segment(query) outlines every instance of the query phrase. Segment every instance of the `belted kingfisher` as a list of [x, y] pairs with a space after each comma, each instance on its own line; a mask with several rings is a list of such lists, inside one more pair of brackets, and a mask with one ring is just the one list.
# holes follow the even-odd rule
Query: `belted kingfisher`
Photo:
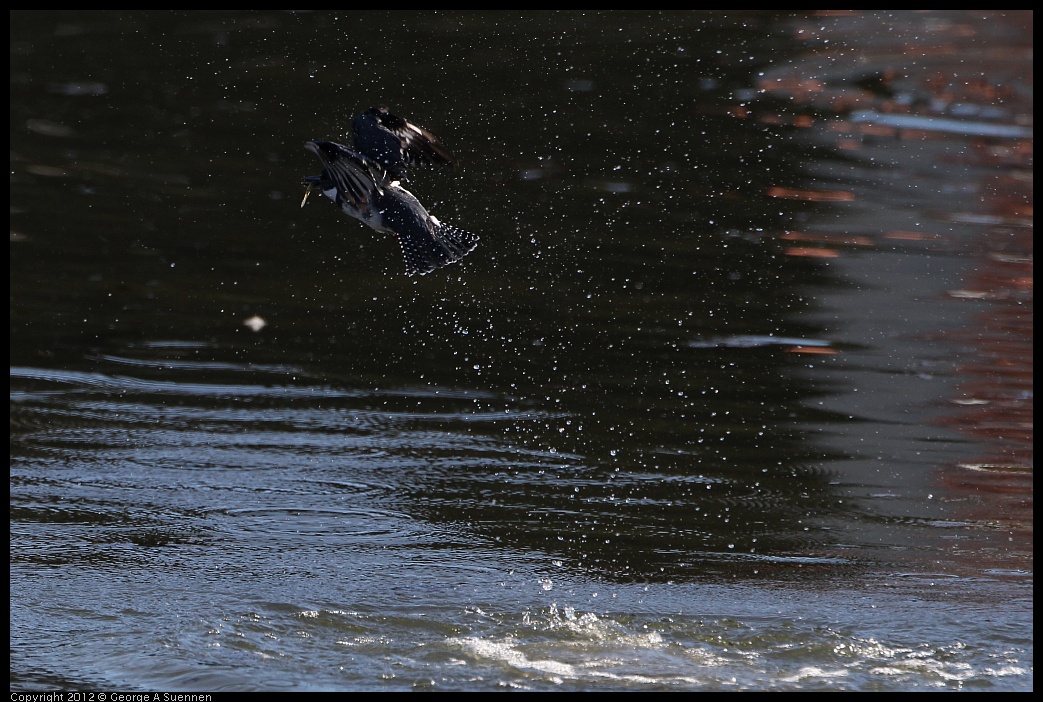
[[396, 235], [405, 260], [407, 275], [424, 275], [438, 268], [460, 260], [477, 246], [479, 236], [441, 222], [427, 211], [415, 197], [400, 185], [407, 164], [422, 163], [453, 165], [456, 159], [433, 134], [389, 113], [385, 107], [367, 109], [352, 122], [356, 151], [338, 143], [327, 141], [308, 141], [305, 146], [321, 160], [324, 169], [320, 175], [304, 177], [305, 191], [303, 207], [312, 189], [316, 187], [339, 206], [343, 212], [363, 222], [375, 230]]

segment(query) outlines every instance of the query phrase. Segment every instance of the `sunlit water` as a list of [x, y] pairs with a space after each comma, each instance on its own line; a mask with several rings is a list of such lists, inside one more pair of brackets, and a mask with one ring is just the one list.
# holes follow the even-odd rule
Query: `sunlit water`
[[[1024, 626], [1031, 594], [1016, 573], [916, 572], [896, 564], [862, 563], [858, 548], [800, 555], [719, 554], [710, 564], [674, 563], [674, 554], [658, 553], [663, 576], [603, 576], [574, 562], [584, 557], [585, 523], [618, 518], [616, 512], [582, 496], [591, 466], [470, 434], [468, 427], [545, 421], [537, 412], [519, 420], [506, 413], [421, 413], [371, 408], [399, 404], [402, 398], [335, 391], [331, 388], [146, 382], [123, 377], [13, 370], [13, 420], [23, 453], [14, 465], [12, 637], [21, 643], [12, 660], [24, 686], [207, 689], [490, 689], [922, 689], [1019, 687], [1030, 673], [1031, 631]], [[537, 517], [542, 503], [505, 506], [497, 526], [477, 523], [509, 489], [536, 491], [551, 472], [579, 492], [571, 513], [577, 528], [559, 533], [549, 549], [518, 547], [524, 536], [501, 534]], [[644, 528], [670, 528], [658, 512], [671, 510], [676, 499], [618, 499], [645, 514]], [[461, 510], [474, 503], [474, 519], [439, 520], [449, 501]], [[996, 607], [990, 598], [1000, 590], [1024, 607]], [[677, 500], [709, 507], [714, 500], [695, 501], [675, 482]], [[936, 528], [957, 535], [974, 524], [940, 524]], [[470, 476], [471, 494], [458, 494], [459, 472]]]
[[[14, 13], [12, 35], [11, 687], [19, 690], [1028, 690], [1032, 688], [1031, 217], [1021, 208], [1031, 142], [1030, 104], [1015, 72], [1017, 28], [959, 13], [835, 19], [744, 15], [398, 15]], [[305, 140], [333, 136], [368, 102], [392, 103], [463, 151], [465, 168], [448, 178], [418, 174], [415, 188], [443, 218], [482, 233], [480, 249], [442, 276], [406, 279], [395, 247], [318, 202], [298, 208]], [[947, 94], [936, 84], [953, 40], [989, 75], [972, 96]], [[964, 127], [884, 118], [882, 108], [945, 95]], [[1006, 31], [1010, 53], [997, 57], [967, 37]], [[862, 75], [897, 65], [906, 73], [886, 90]], [[893, 47], [910, 45], [918, 37], [916, 62]]]

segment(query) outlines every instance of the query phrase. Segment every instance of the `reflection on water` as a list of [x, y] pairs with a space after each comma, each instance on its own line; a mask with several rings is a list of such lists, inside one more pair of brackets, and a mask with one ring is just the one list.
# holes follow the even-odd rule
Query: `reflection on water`
[[[1031, 689], [1031, 96], [1018, 73], [1032, 41], [1015, 16], [950, 12], [781, 17], [769, 13], [259, 14], [13, 13], [12, 18], [12, 271], [11, 294], [12, 685], [19, 688], [224, 689]], [[482, 235], [483, 247], [444, 275], [405, 279], [394, 241], [298, 206], [308, 138], [340, 138], [352, 115], [373, 102], [392, 105], [436, 131], [464, 161], [457, 174], [410, 179], [432, 210]]]
[[[846, 119], [819, 124], [817, 137], [849, 154], [859, 168], [816, 168], [844, 189], [845, 217], [814, 217], [808, 231], [788, 234], [784, 239], [817, 247], [792, 251], [791, 255], [831, 255], [866, 247], [936, 256], [958, 254], [969, 262], [959, 276], [945, 277], [929, 267], [903, 274], [938, 277], [936, 285], [923, 285], [896, 308], [907, 321], [918, 317], [907, 308], [944, 295], [960, 302], [953, 325], [938, 305], [929, 305], [933, 320], [919, 320], [905, 332], [936, 344], [940, 338], [952, 345], [951, 358], [932, 366], [923, 352], [911, 355], [924, 363], [916, 372], [927, 379], [950, 374], [957, 382], [932, 401], [947, 408], [929, 420], [979, 440], [988, 437], [985, 455], [959, 455], [933, 468], [934, 485], [956, 509], [954, 519], [997, 524], [1000, 538], [1031, 548], [1032, 387], [1031, 198], [1031, 110], [1019, 61], [1027, 48], [1007, 38], [1024, 16], [993, 13], [985, 25], [968, 25], [964, 15], [934, 17], [930, 34], [917, 33], [917, 25], [895, 25], [896, 39], [917, 47], [905, 67], [888, 53], [867, 53], [862, 62], [863, 79], [835, 75], [828, 48], [811, 62], [770, 72], [760, 82], [765, 89], [796, 97], [810, 107], [849, 111]], [[971, 537], [956, 557], [977, 563], [995, 556], [1005, 562], [1005, 549], [992, 538]], [[831, 38], [861, 32], [858, 17], [837, 17], [828, 24]], [[974, 63], [952, 64], [952, 42], [961, 38], [976, 49]], [[848, 278], [915, 290], [916, 286], [852, 271]], [[823, 27], [805, 23], [799, 31], [813, 44]], [[979, 305], [980, 311], [967, 313], [968, 304]]]

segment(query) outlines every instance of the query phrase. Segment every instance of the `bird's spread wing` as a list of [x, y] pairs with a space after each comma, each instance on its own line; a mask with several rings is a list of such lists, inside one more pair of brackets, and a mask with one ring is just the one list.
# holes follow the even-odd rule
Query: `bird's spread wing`
[[381, 126], [393, 134], [399, 141], [403, 159], [407, 164], [434, 165], [456, 165], [456, 158], [436, 135], [427, 130], [389, 112], [383, 106], [368, 109], [365, 114], [372, 115]]
[[305, 146], [318, 157], [324, 166], [323, 176], [336, 188], [338, 198], [349, 203], [359, 210], [368, 211], [375, 198], [382, 193], [386, 178], [382, 168], [377, 164], [341, 145], [334, 142], [312, 141]]

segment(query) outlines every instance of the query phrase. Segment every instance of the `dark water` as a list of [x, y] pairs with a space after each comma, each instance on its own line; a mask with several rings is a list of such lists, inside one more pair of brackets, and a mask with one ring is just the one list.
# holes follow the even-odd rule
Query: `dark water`
[[[426, 14], [13, 12], [11, 18], [11, 677], [16, 690], [958, 690], [1032, 689], [1032, 175], [1031, 14], [945, 12], [820, 16], [749, 13]], [[458, 172], [413, 171], [409, 188], [441, 219], [480, 234], [481, 246], [462, 263], [422, 278], [406, 278], [396, 243], [346, 218], [318, 197], [300, 209], [300, 178], [317, 170], [304, 141], [344, 137], [354, 113], [380, 102], [436, 132], [462, 159]]]

